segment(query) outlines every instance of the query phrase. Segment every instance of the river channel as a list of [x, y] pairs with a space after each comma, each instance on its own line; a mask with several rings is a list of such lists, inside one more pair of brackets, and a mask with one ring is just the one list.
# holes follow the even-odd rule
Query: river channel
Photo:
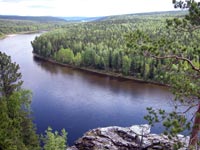
[[[34, 58], [32, 52], [31, 41], [40, 34], [25, 34], [23, 35], [17, 35], [8, 37], [0, 41], [0, 50], [11, 56], [12, 60], [20, 65], [20, 70], [23, 75], [23, 80], [24, 82], [23, 87], [32, 91], [33, 94], [31, 107], [33, 112], [34, 122], [36, 124], [38, 133], [43, 133], [48, 126], [50, 126], [56, 130], [66, 129], [68, 133], [68, 144], [72, 145], [74, 141], [83, 135], [83, 133], [93, 128], [109, 126], [130, 126], [136, 124], [148, 123], [143, 118], [147, 112], [145, 107], [151, 107], [171, 109], [172, 102], [170, 101], [172, 98], [167, 88], [161, 86], [143, 83], [127, 80], [118, 79], [95, 74], [75, 69], [60, 66]], [[159, 124], [152, 129], [152, 132], [157, 133], [163, 131]]]

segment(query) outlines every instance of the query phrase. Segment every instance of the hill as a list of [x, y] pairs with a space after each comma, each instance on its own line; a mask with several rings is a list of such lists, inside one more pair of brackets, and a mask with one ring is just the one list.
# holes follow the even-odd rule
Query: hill
[[54, 17], [48, 16], [23, 16], [7, 15], [0, 15], [0, 19], [16, 20], [32, 21], [45, 22], [64, 22], [67, 21], [61, 18]]
[[108, 18], [103, 16], [101, 17], [60, 17], [60, 18], [65, 20], [69, 22], [86, 22], [99, 21], [103, 19]]
[[155, 20], [160, 20], [160, 19], [168, 17], [168, 18], [172, 17], [179, 16], [181, 17], [185, 15], [188, 11], [184, 11], [182, 10], [180, 11], [172, 11], [156, 12], [139, 13], [129, 14], [119, 15], [109, 16], [102, 18], [99, 20], [95, 20], [98, 21], [110, 21], [118, 23], [132, 22], [136, 20], [137, 19], [141, 20], [146, 19], [144, 20], [148, 19]]
[[118, 15], [109, 16], [93, 17], [61, 17], [43, 16], [25, 16], [7, 15], [0, 15], [0, 19], [16, 20], [29, 21], [46, 22], [89, 22], [108, 21], [121, 20], [125, 21], [133, 19], [140, 17], [152, 17], [156, 18], [164, 16], [166, 17], [169, 16], [175, 16], [180, 15], [178, 16], [183, 16], [185, 15], [187, 11], [166, 11], [164, 12], [159, 12], [141, 13], [130, 14]]

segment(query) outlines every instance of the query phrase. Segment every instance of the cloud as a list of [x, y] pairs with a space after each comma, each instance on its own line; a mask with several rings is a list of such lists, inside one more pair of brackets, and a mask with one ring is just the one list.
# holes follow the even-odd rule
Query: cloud
[[15, 3], [23, 1], [21, 0], [0, 0], [0, 2]]
[[171, 0], [117, 0], [0, 0], [0, 14], [15, 15], [21, 15], [44, 16], [102, 16], [122, 14], [127, 14], [139, 12], [162, 11], [168, 10], [172, 10], [173, 8]]
[[31, 5], [27, 7], [37, 9], [39, 8], [40, 9], [51, 9], [55, 7], [50, 6], [36, 5]]

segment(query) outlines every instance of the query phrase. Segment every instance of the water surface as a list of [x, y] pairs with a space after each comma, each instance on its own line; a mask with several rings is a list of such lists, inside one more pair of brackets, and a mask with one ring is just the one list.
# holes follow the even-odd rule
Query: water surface
[[[32, 105], [34, 120], [37, 126], [37, 132], [42, 134], [49, 125], [54, 129], [58, 130], [65, 128], [68, 133], [68, 142], [70, 145], [79, 137], [83, 135], [83, 133], [93, 128], [117, 125], [118, 126], [130, 126], [136, 124], [146, 123], [143, 117], [146, 113], [146, 107], [152, 106], [158, 108], [170, 109], [172, 105], [170, 101], [171, 97], [167, 88], [155, 85], [142, 83], [126, 80], [121, 80], [113, 78], [64, 67], [40, 60], [33, 57], [32, 52], [31, 41], [40, 34], [27, 34], [23, 35], [19, 35], [0, 40], [0, 50], [5, 52], [12, 57], [12, 60], [17, 62], [20, 65], [23, 76], [24, 84], [24, 88], [31, 90], [33, 94]], [[162, 130], [159, 125], [152, 129], [152, 132], [158, 133]]]

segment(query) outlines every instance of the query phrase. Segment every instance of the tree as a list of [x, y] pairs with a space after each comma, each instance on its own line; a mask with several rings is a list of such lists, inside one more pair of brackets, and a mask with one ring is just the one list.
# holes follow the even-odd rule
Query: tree
[[128, 75], [130, 70], [131, 64], [131, 59], [127, 56], [123, 56], [122, 61], [122, 72], [126, 75]]
[[5, 53], [0, 52], [0, 95], [4, 96], [8, 96], [12, 94], [15, 91], [19, 90], [23, 82], [21, 80], [22, 74], [18, 72], [19, 70], [19, 65], [16, 64], [11, 62], [11, 57], [6, 55]]
[[[144, 117], [152, 124], [162, 121], [164, 126], [166, 127], [166, 134], [168, 134], [170, 138], [185, 130], [191, 130], [190, 140], [189, 145], [190, 145], [189, 149], [197, 149], [198, 145], [199, 138], [198, 134], [200, 129], [200, 60], [199, 58], [200, 54], [199, 35], [200, 23], [199, 21], [200, 9], [197, 2], [192, 1], [188, 1], [189, 13], [185, 18], [176, 18], [171, 20], [167, 20], [167, 32], [151, 34], [146, 33], [140, 30], [134, 31], [136, 32], [130, 34], [127, 38], [128, 42], [127, 46], [131, 48], [140, 50], [136, 52], [146, 57], [153, 58], [157, 60], [163, 60], [163, 68], [167, 72], [164, 76], [165, 79], [175, 97], [175, 102], [177, 102], [177, 106], [176, 104], [173, 112], [167, 112], [164, 110], [156, 110], [151, 108], [147, 108], [150, 114]], [[196, 107], [195, 115], [190, 117], [195, 119], [193, 119], [193, 127], [191, 128], [190, 121], [188, 121], [185, 115], [188, 112], [194, 110]], [[186, 110], [178, 110], [182, 106], [187, 106]], [[172, 2], [176, 5], [175, 1]]]
[[87, 66], [93, 66], [95, 63], [95, 51], [92, 49], [89, 48], [87, 49], [82, 53], [82, 57], [83, 63]]
[[74, 54], [72, 50], [70, 49], [65, 49], [63, 48], [61, 49], [56, 53], [55, 58], [56, 60], [63, 63], [72, 64], [74, 59]]
[[105, 70], [109, 70], [109, 62], [110, 64], [109, 59], [109, 55], [110, 57], [109, 52], [108, 50], [104, 50], [102, 53], [102, 57], [104, 61], [103, 60], [104, 68]]
[[[184, 0], [186, 1], [180, 0], [172, 0], [173, 5], [174, 3], [174, 8], [180, 8], [185, 9], [186, 8], [190, 8], [192, 4], [194, 4], [195, 1], [193, 0]], [[197, 5], [200, 6], [200, 2], [196, 2]]]
[[79, 51], [74, 58], [74, 62], [76, 66], [80, 66], [82, 62], [82, 60], [81, 53]]
[[119, 58], [119, 54], [118, 51], [114, 51], [113, 53], [112, 60], [112, 67], [117, 70], [119, 69], [119, 63], [118, 65], [119, 60], [118, 62]]
[[60, 136], [59, 134], [56, 130], [55, 133], [51, 131], [53, 130], [49, 127], [48, 128], [45, 132], [45, 135], [42, 136], [42, 138], [44, 145], [44, 150], [66, 150], [67, 147], [66, 142], [67, 136], [66, 138], [67, 134], [66, 131], [64, 129], [62, 130]]
[[5, 150], [22, 150], [20, 149], [29, 150], [29, 149], [36, 150], [40, 150], [38, 137], [35, 132], [35, 128], [30, 117], [30, 108], [31, 96], [30, 92], [21, 88], [22, 83], [21, 78], [21, 74], [19, 71], [19, 65], [16, 64], [11, 62], [11, 58], [4, 53], [0, 52], [0, 77], [1, 75], [0, 82], [0, 125], [0, 149]]

